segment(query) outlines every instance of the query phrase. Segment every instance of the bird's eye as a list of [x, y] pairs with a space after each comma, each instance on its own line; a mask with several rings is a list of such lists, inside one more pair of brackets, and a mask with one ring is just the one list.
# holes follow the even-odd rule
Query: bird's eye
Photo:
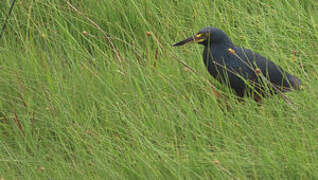
[[200, 38], [198, 37], [205, 38], [209, 37], [209, 33], [197, 33], [196, 37], [197, 37]]

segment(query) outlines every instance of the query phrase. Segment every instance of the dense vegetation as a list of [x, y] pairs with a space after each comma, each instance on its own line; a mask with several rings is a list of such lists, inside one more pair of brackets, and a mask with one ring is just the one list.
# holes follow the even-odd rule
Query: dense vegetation
[[[310, 0], [299, 1], [295, 0], [270, 1], [266, 0], [206, 0], [202, 1], [130, 0], [73, 0], [69, 2], [65, 0], [18, 0], [3, 37], [0, 41], [0, 175], [3, 179], [194, 179], [202, 178], [225, 179], [318, 179], [318, 53], [318, 1]], [[203, 48], [195, 44], [173, 49], [172, 44], [207, 26], [214, 26], [224, 30], [237, 45], [252, 49], [270, 59], [301, 79], [305, 89], [285, 94], [287, 99], [278, 96], [266, 99], [260, 107], [249, 97], [243, 102], [238, 101], [227, 88], [210, 77], [203, 64], [201, 55]], [[0, 25], [4, 20], [12, 0], [2, 0], [0, 4]], [[223, 98], [215, 98], [210, 85], [214, 85]]]

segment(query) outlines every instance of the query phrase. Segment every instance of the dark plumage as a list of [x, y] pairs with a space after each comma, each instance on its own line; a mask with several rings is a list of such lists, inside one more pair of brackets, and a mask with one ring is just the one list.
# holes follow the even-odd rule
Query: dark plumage
[[201, 30], [195, 35], [173, 45], [178, 46], [188, 43], [186, 42], [196, 42], [205, 46], [203, 53], [203, 60], [210, 74], [215, 78], [222, 82], [226, 83], [235, 91], [238, 96], [242, 97], [245, 95], [254, 95], [255, 100], [260, 99], [260, 96], [264, 96], [279, 92], [284, 92], [293, 89], [299, 89], [301, 83], [299, 79], [285, 71], [280, 67], [264, 57], [248, 49], [238, 47], [233, 44], [231, 40], [222, 30], [212, 27], [208, 27]]

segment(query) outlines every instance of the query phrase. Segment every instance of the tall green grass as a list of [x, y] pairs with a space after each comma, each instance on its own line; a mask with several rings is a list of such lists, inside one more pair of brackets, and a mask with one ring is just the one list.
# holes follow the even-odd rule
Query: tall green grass
[[[0, 176], [5, 179], [216, 179], [318, 179], [318, 89], [318, 10], [318, 2], [289, 0], [275, 1], [247, 0], [225, 1], [221, 0], [207, 1], [138, 1], [130, 0], [92, 1], [86, 0], [72, 1], [73, 9], [63, 0], [40, 1], [36, 0], [28, 1], [18, 0], [4, 36], [0, 43]], [[236, 45], [247, 47], [267, 57], [301, 79], [305, 89], [285, 94], [293, 104], [286, 103], [279, 95], [266, 99], [260, 108], [250, 97], [241, 102], [234, 98], [230, 90], [210, 77], [202, 62], [202, 47], [195, 45], [173, 48], [173, 43], [191, 35], [206, 26], [214, 26], [224, 30], [232, 39]], [[0, 1], [0, 22], [3, 22], [11, 1]], [[227, 98], [221, 99], [214, 97], [208, 80]], [[198, 72], [193, 74], [182, 62]]]

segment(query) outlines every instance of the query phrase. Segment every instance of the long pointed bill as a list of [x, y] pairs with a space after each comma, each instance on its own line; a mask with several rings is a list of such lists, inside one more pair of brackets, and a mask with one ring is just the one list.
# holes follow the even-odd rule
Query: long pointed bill
[[194, 41], [194, 37], [190, 37], [177, 43], [172, 46], [180, 46], [190, 42]]
[[205, 40], [205, 37], [201, 34], [197, 34], [197, 35], [190, 37], [175, 44], [172, 46], [180, 46], [190, 42], [201, 42]]

